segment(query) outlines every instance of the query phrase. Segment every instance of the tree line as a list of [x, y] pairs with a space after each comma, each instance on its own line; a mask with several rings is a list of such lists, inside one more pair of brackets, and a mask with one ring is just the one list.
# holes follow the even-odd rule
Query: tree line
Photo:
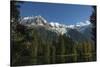
[[[11, 27], [11, 66], [28, 65], [45, 64], [50, 64], [61, 63], [78, 62], [91, 61], [95, 61], [96, 59], [96, 45], [95, 45], [89, 41], [85, 41], [80, 43], [78, 42], [74, 42], [71, 38], [67, 37], [64, 35], [59, 35], [58, 37], [58, 41], [53, 40], [52, 42], [42, 40], [42, 38], [40, 36], [39, 32], [34, 28], [29, 28], [25, 26], [20, 24], [18, 20], [20, 18], [20, 14], [19, 10], [20, 6], [17, 4], [20, 2], [15, 1], [11, 1], [11, 19], [10, 17], [11, 23], [10, 21]], [[93, 32], [93, 40], [96, 40], [95, 32], [96, 26], [96, 18], [93, 17], [96, 17], [96, 13], [97, 12], [93, 11], [93, 13], [90, 18], [91, 23], [94, 25]], [[94, 10], [95, 10], [95, 9], [93, 6]], [[49, 33], [48, 36], [50, 35]]]

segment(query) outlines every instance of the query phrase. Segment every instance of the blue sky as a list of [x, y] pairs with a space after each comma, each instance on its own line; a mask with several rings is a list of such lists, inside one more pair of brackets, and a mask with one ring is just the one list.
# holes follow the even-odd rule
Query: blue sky
[[48, 22], [53, 22], [51, 21], [56, 22], [58, 22], [62, 24], [75, 24], [79, 22], [84, 22], [88, 20], [89, 20], [90, 15], [92, 14], [92, 10], [93, 10], [91, 6], [87, 5], [79, 5], [65, 4], [52, 4], [48, 3], [34, 2], [25, 2], [22, 4], [20, 4], [21, 8], [20, 9], [20, 16], [24, 17], [25, 16], [36, 16], [40, 15], [44, 17]]

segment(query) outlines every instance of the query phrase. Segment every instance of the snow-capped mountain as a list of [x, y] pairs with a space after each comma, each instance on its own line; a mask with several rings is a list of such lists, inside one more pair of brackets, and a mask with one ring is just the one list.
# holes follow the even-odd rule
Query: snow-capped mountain
[[52, 22], [48, 23], [42, 16], [37, 16], [33, 17], [25, 17], [21, 19], [20, 23], [26, 26], [32, 27], [33, 26], [40, 26], [48, 28], [48, 30], [50, 30], [54, 32], [63, 34], [66, 33], [66, 25], [63, 25], [58, 23]]
[[33, 25], [44, 25], [48, 22], [41, 16], [37, 16], [33, 17], [34, 16], [30, 17], [25, 17], [21, 19], [20, 23], [26, 25], [30, 25], [28, 24]]
[[[81, 32], [83, 31], [81, 30], [87, 29], [85, 28], [91, 25], [89, 23], [86, 25], [82, 23], [78, 23], [77, 25], [67, 25], [61, 24], [57, 22], [47, 22], [47, 20], [46, 20], [41, 16], [34, 16], [36, 17], [30, 16], [32, 17], [25, 17], [21, 19], [20, 23], [27, 26], [31, 26], [35, 25], [40, 26], [49, 27], [49, 29], [60, 33], [63, 34], [67, 32], [67, 29], [76, 29]], [[87, 23], [87, 22], [86, 21], [86, 23]]]
[[48, 31], [54, 32], [58, 35], [62, 34], [60, 35], [65, 35], [73, 39], [74, 40], [78, 41], [82, 41], [88, 38], [91, 39], [91, 24], [88, 22], [85, 23], [87, 24], [82, 23], [82, 22], [75, 25], [67, 25], [61, 24], [57, 22], [49, 22], [46, 20], [41, 16], [37, 16], [33, 17], [34, 16], [30, 17], [26, 17], [22, 18], [21, 17], [20, 24], [22, 24], [29, 27], [35, 27], [39, 28], [39, 32], [40, 30], [42, 34], [42, 31], [45, 31], [41, 28], [43, 28], [47, 31]]

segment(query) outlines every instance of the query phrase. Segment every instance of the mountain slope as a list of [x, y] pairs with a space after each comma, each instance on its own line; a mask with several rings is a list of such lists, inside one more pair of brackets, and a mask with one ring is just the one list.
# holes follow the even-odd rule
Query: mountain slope
[[[41, 16], [37, 16], [33, 17], [25, 17], [21, 19], [20, 24], [30, 27], [34, 27], [36, 30], [37, 28], [37, 30], [40, 34], [40, 35], [44, 37], [45, 41], [47, 37], [52, 39], [51, 40], [53, 39], [51, 38], [56, 38], [56, 36], [61, 35], [67, 35], [65, 36], [69, 37], [75, 41], [81, 42], [87, 40], [87, 39], [91, 39], [91, 26], [90, 25], [86, 25], [82, 26], [75, 25], [71, 26], [73, 25], [68, 25], [60, 24], [56, 22], [48, 22]], [[49, 35], [49, 36], [47, 36], [47, 32]]]

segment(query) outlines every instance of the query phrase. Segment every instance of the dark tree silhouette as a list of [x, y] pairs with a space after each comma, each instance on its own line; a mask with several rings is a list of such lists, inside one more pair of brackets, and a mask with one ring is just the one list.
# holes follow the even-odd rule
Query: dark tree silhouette
[[[87, 41], [85, 42], [76, 42], [72, 39], [71, 38], [66, 36], [67, 35], [60, 35], [56, 36], [57, 38], [56, 40], [55, 37], [52, 41], [52, 37], [50, 41], [49, 38], [50, 36], [55, 34], [55, 33], [51, 31], [51, 33], [49, 30], [49, 32], [44, 28], [43, 27], [43, 31], [41, 34], [40, 31], [41, 31], [40, 28], [34, 27], [28, 27], [21, 24], [20, 24], [18, 19], [20, 18], [20, 13], [19, 9], [20, 7], [20, 3], [23, 3], [23, 1], [21, 2], [12, 0], [11, 3], [10, 8], [11, 6], [11, 19], [10, 17], [11, 21], [11, 66], [19, 66], [28, 65], [41, 64], [58, 63], [69, 62], [86, 61], [92, 61], [91, 59], [94, 59], [95, 61], [95, 57], [93, 54], [93, 58], [91, 58], [92, 56], [92, 54], [88, 55], [91, 57], [88, 58], [87, 54], [86, 56], [84, 55], [90, 52], [92, 52], [91, 43]], [[93, 12], [91, 16], [90, 17], [90, 22], [91, 22], [93, 26], [92, 31], [93, 36], [92, 38], [96, 44], [96, 7], [93, 6], [94, 11]], [[46, 35], [42, 35], [42, 33], [46, 33]], [[44, 38], [46, 37], [47, 39]], [[42, 30], [42, 27], [41, 28]], [[84, 59], [85, 58], [87, 59]], [[88, 60], [89, 59], [91, 60]]]
[[94, 48], [93, 53], [95, 53], [93, 56], [95, 57], [92, 59], [96, 60], [96, 51], [97, 53], [96, 48], [96, 36], [97, 38], [96, 31], [97, 21], [96, 14], [97, 16], [96, 12], [97, 14], [96, 7], [97, 6], [92, 6], [93, 10], [93, 12], [91, 16], [90, 17], [90, 22], [91, 22], [93, 27], [92, 28], [92, 36], [93, 34], [92, 39], [94, 42]]
[[96, 6], [91, 7], [93, 8], [93, 12], [91, 16], [90, 17], [90, 22], [91, 22], [93, 27], [92, 30], [93, 37], [91, 38], [95, 41], [93, 42], [96, 42], [96, 21], [97, 23], [96, 14]]
[[11, 2], [10, 6], [11, 8], [10, 12], [11, 11], [10, 15], [11, 13], [10, 17], [11, 15], [11, 21], [12, 19], [17, 21], [19, 17], [20, 12], [19, 12], [18, 8], [21, 8], [19, 7], [21, 6], [17, 5], [18, 1], [11, 1], [10, 4]]

